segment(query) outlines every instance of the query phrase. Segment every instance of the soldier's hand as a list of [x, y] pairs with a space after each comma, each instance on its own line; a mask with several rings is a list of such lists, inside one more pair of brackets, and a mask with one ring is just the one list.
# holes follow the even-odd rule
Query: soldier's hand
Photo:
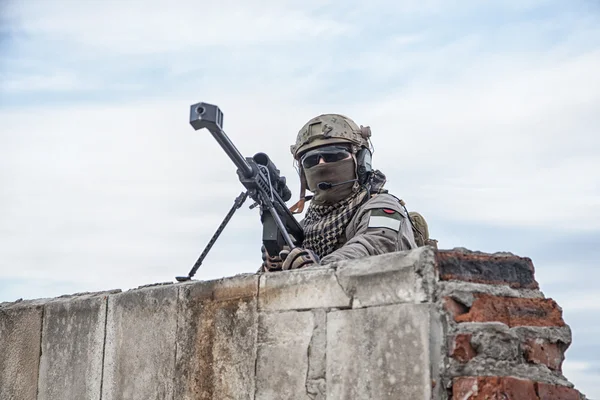
[[267, 251], [263, 243], [261, 249], [263, 264], [262, 269], [267, 272], [272, 271], [282, 271], [282, 265], [283, 261], [279, 255], [274, 256], [270, 256]]
[[290, 251], [288, 250], [284, 250], [279, 253], [280, 258], [284, 260], [282, 266], [283, 270], [297, 269], [305, 267], [311, 265], [317, 265], [321, 262], [319, 258], [313, 251], [297, 247]]

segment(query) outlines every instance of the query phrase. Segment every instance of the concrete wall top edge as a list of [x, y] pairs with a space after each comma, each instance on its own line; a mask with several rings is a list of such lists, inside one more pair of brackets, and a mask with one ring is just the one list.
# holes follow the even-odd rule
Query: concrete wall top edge
[[[96, 292], [83, 292], [62, 295], [52, 298], [19, 299], [12, 302], [0, 302], [0, 308], [19, 307], [29, 307], [44, 304], [51, 301], [69, 301], [79, 298], [88, 298], [98, 296], [110, 296], [128, 292], [152, 289], [161, 286], [175, 286], [184, 288], [199, 285], [217, 288], [230, 287], [237, 282], [241, 282], [259, 277], [265, 274], [255, 273], [243, 273], [205, 281], [193, 280], [186, 282], [164, 282], [150, 283], [126, 290], [114, 289]], [[429, 247], [422, 247], [408, 251], [401, 251], [357, 259], [340, 261], [326, 265], [310, 268], [311, 271], [320, 270], [361, 270], [361, 274], [368, 275], [382, 273], [381, 269], [390, 270], [408, 268], [426, 259], [436, 251]], [[302, 274], [309, 269], [276, 272], [276, 274]], [[462, 251], [474, 253], [481, 253], [457, 247], [455, 251]], [[512, 255], [512, 253], [500, 252], [493, 255]]]
[[80, 299], [88, 299], [92, 298], [113, 295], [122, 292], [121, 289], [113, 289], [109, 290], [94, 292], [76, 292], [78, 293], [67, 294], [51, 298], [20, 299], [10, 302], [4, 302], [0, 303], [0, 309], [23, 308], [41, 306], [50, 303], [63, 302], [67, 302]]

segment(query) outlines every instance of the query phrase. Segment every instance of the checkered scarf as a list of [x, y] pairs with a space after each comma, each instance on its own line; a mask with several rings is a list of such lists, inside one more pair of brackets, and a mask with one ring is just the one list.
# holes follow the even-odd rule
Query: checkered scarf
[[332, 205], [319, 205], [311, 203], [307, 211], [303, 224], [303, 228], [305, 235], [303, 243], [303, 247], [311, 250], [317, 254], [320, 258], [324, 257], [343, 245], [343, 240], [345, 231], [348, 224], [360, 207], [368, 192], [367, 190], [362, 190], [345, 199]]

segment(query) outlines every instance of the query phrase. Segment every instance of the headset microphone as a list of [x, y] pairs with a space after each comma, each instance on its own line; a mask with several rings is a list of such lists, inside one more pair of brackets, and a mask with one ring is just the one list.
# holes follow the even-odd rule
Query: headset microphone
[[333, 187], [344, 184], [357, 181], [359, 179], [351, 179], [353, 180], [349, 180], [337, 183], [323, 182], [321, 182], [317, 185], [320, 190], [325, 190], [330, 189]]

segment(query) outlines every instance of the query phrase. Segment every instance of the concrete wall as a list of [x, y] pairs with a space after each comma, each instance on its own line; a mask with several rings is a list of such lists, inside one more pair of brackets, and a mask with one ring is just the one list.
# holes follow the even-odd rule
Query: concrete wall
[[553, 302], [543, 297], [533, 277], [533, 267], [529, 260], [509, 255], [485, 255], [464, 250], [439, 251], [423, 248], [408, 252], [401, 252], [323, 267], [259, 275], [245, 274], [214, 281], [158, 284], [132, 290], [79, 294], [57, 298], [0, 304], [0, 399], [401, 399], [476, 399], [491, 398], [573, 399], [581, 397], [559, 370], [570, 340], [570, 332]]

